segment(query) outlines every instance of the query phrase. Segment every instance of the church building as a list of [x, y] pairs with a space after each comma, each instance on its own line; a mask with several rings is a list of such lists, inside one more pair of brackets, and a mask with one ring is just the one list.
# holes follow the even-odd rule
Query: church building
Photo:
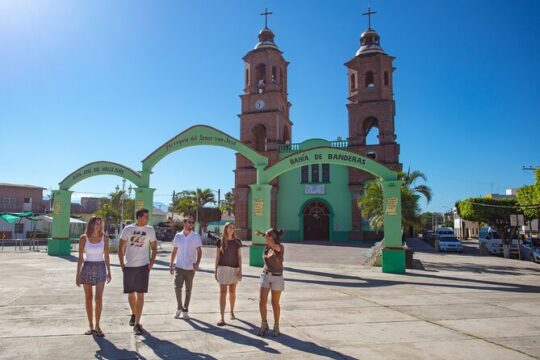
[[[348, 95], [347, 102], [349, 135], [347, 139], [327, 140], [316, 138], [298, 142], [292, 142], [293, 123], [290, 118], [291, 104], [288, 100], [287, 80], [288, 64], [276, 43], [274, 34], [265, 21], [265, 26], [259, 33], [256, 46], [242, 58], [245, 63], [244, 88], [241, 97], [240, 130], [240, 141], [268, 158], [269, 166], [296, 152], [323, 146], [341, 148], [373, 159], [398, 172], [403, 168], [399, 161], [399, 147], [394, 127], [395, 105], [393, 97], [393, 57], [385, 53], [381, 46], [379, 34], [371, 28], [371, 10], [367, 11], [370, 26], [360, 35], [360, 46], [352, 59], [345, 63], [348, 70]], [[285, 231], [284, 240], [291, 241], [316, 240], [340, 241], [373, 239], [380, 235], [371, 231], [366, 219], [362, 218], [357, 201], [367, 183], [373, 181], [373, 176], [365, 172], [343, 166], [323, 164], [306, 166], [292, 170], [278, 177], [272, 182], [271, 209], [271, 225]], [[249, 185], [256, 182], [256, 172], [251, 162], [237, 153], [235, 175], [235, 221], [239, 236], [243, 239], [249, 239], [251, 233], [250, 214], [252, 210]], [[378, 144], [366, 144], [367, 135], [374, 129], [378, 129]], [[266, 11], [263, 15], [267, 18], [270, 13]]]

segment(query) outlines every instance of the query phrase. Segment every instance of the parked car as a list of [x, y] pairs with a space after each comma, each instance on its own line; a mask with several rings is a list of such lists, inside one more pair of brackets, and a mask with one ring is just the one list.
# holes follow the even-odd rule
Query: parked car
[[434, 235], [435, 239], [439, 239], [443, 237], [454, 237], [454, 232], [451, 228], [447, 227], [439, 226], [441, 227], [436, 228], [435, 233]]
[[[480, 228], [478, 238], [480, 248], [485, 247], [490, 254], [497, 255], [503, 255], [503, 245], [502, 240], [496, 230], [487, 226]], [[518, 239], [513, 239], [511, 243], [510, 251], [510, 255], [517, 257], [518, 253]]]
[[532, 262], [540, 263], [540, 241], [536, 240], [527, 239], [523, 241], [523, 242], [520, 246], [520, 248], [522, 259], [527, 260], [534, 261]]
[[440, 238], [439, 239], [439, 251], [450, 251], [463, 252], [463, 246], [460, 240], [459, 240], [454, 236], [444, 236]]

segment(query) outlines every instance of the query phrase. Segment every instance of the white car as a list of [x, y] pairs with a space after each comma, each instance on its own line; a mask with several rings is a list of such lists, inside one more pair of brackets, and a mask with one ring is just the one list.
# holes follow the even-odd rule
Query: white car
[[459, 241], [456, 237], [450, 236], [439, 237], [439, 251], [448, 251], [463, 252], [463, 246], [460, 240]]

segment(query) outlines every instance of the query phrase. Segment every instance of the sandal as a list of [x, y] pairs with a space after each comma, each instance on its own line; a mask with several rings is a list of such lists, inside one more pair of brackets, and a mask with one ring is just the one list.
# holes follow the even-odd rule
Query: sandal
[[91, 329], [89, 329], [85, 331], [84, 334], [85, 335], [91, 335], [93, 334], [93, 330]]
[[235, 313], [231, 312], [230, 319], [233, 320], [237, 320], [237, 319], [234, 314]]
[[95, 328], [94, 332], [96, 336], [100, 337], [104, 337], [104, 334], [100, 328], [96, 329]]
[[265, 335], [269, 328], [268, 325], [267, 321], [262, 321], [261, 326], [257, 334], [259, 336], [265, 336]]
[[222, 326], [226, 325], [225, 321], [224, 320], [220, 320], [217, 324], [217, 326]]
[[280, 335], [279, 325], [274, 325], [274, 326], [272, 334], [273, 337], [276, 337]]

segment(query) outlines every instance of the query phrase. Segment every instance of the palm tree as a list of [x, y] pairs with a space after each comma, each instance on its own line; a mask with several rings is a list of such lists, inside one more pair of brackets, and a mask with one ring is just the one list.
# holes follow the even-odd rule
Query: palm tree
[[[427, 177], [421, 171], [410, 171], [410, 168], [407, 173], [399, 172], [397, 178], [402, 180], [401, 193], [402, 227], [405, 229], [418, 224], [420, 221], [420, 207], [418, 203], [420, 198], [424, 197], [429, 204], [432, 198], [432, 192], [431, 188], [424, 184], [416, 185], [416, 182], [420, 179], [427, 182]], [[377, 230], [381, 230], [384, 224], [383, 195], [382, 187], [379, 179], [371, 183], [366, 186], [364, 193], [358, 200], [358, 205], [361, 209], [362, 216], [369, 218], [369, 223], [371, 227]]]
[[227, 212], [229, 216], [233, 213], [234, 213], [234, 195], [232, 192], [228, 192], [225, 194], [225, 198], [222, 202], [220, 211], [221, 210], [223, 212], [227, 211]]
[[214, 194], [211, 189], [207, 188], [205, 189], [197, 188], [196, 191], [192, 192], [192, 194], [195, 198], [195, 202], [197, 203], [199, 207], [203, 207], [207, 204], [211, 203], [215, 204], [216, 203]]
[[176, 194], [176, 202], [174, 205], [174, 209], [185, 216], [188, 215], [195, 216], [199, 208], [203, 207], [207, 204], [216, 202], [213, 192], [208, 188], [204, 189], [198, 188], [195, 191], [191, 190], [185, 190], [181, 192]]

